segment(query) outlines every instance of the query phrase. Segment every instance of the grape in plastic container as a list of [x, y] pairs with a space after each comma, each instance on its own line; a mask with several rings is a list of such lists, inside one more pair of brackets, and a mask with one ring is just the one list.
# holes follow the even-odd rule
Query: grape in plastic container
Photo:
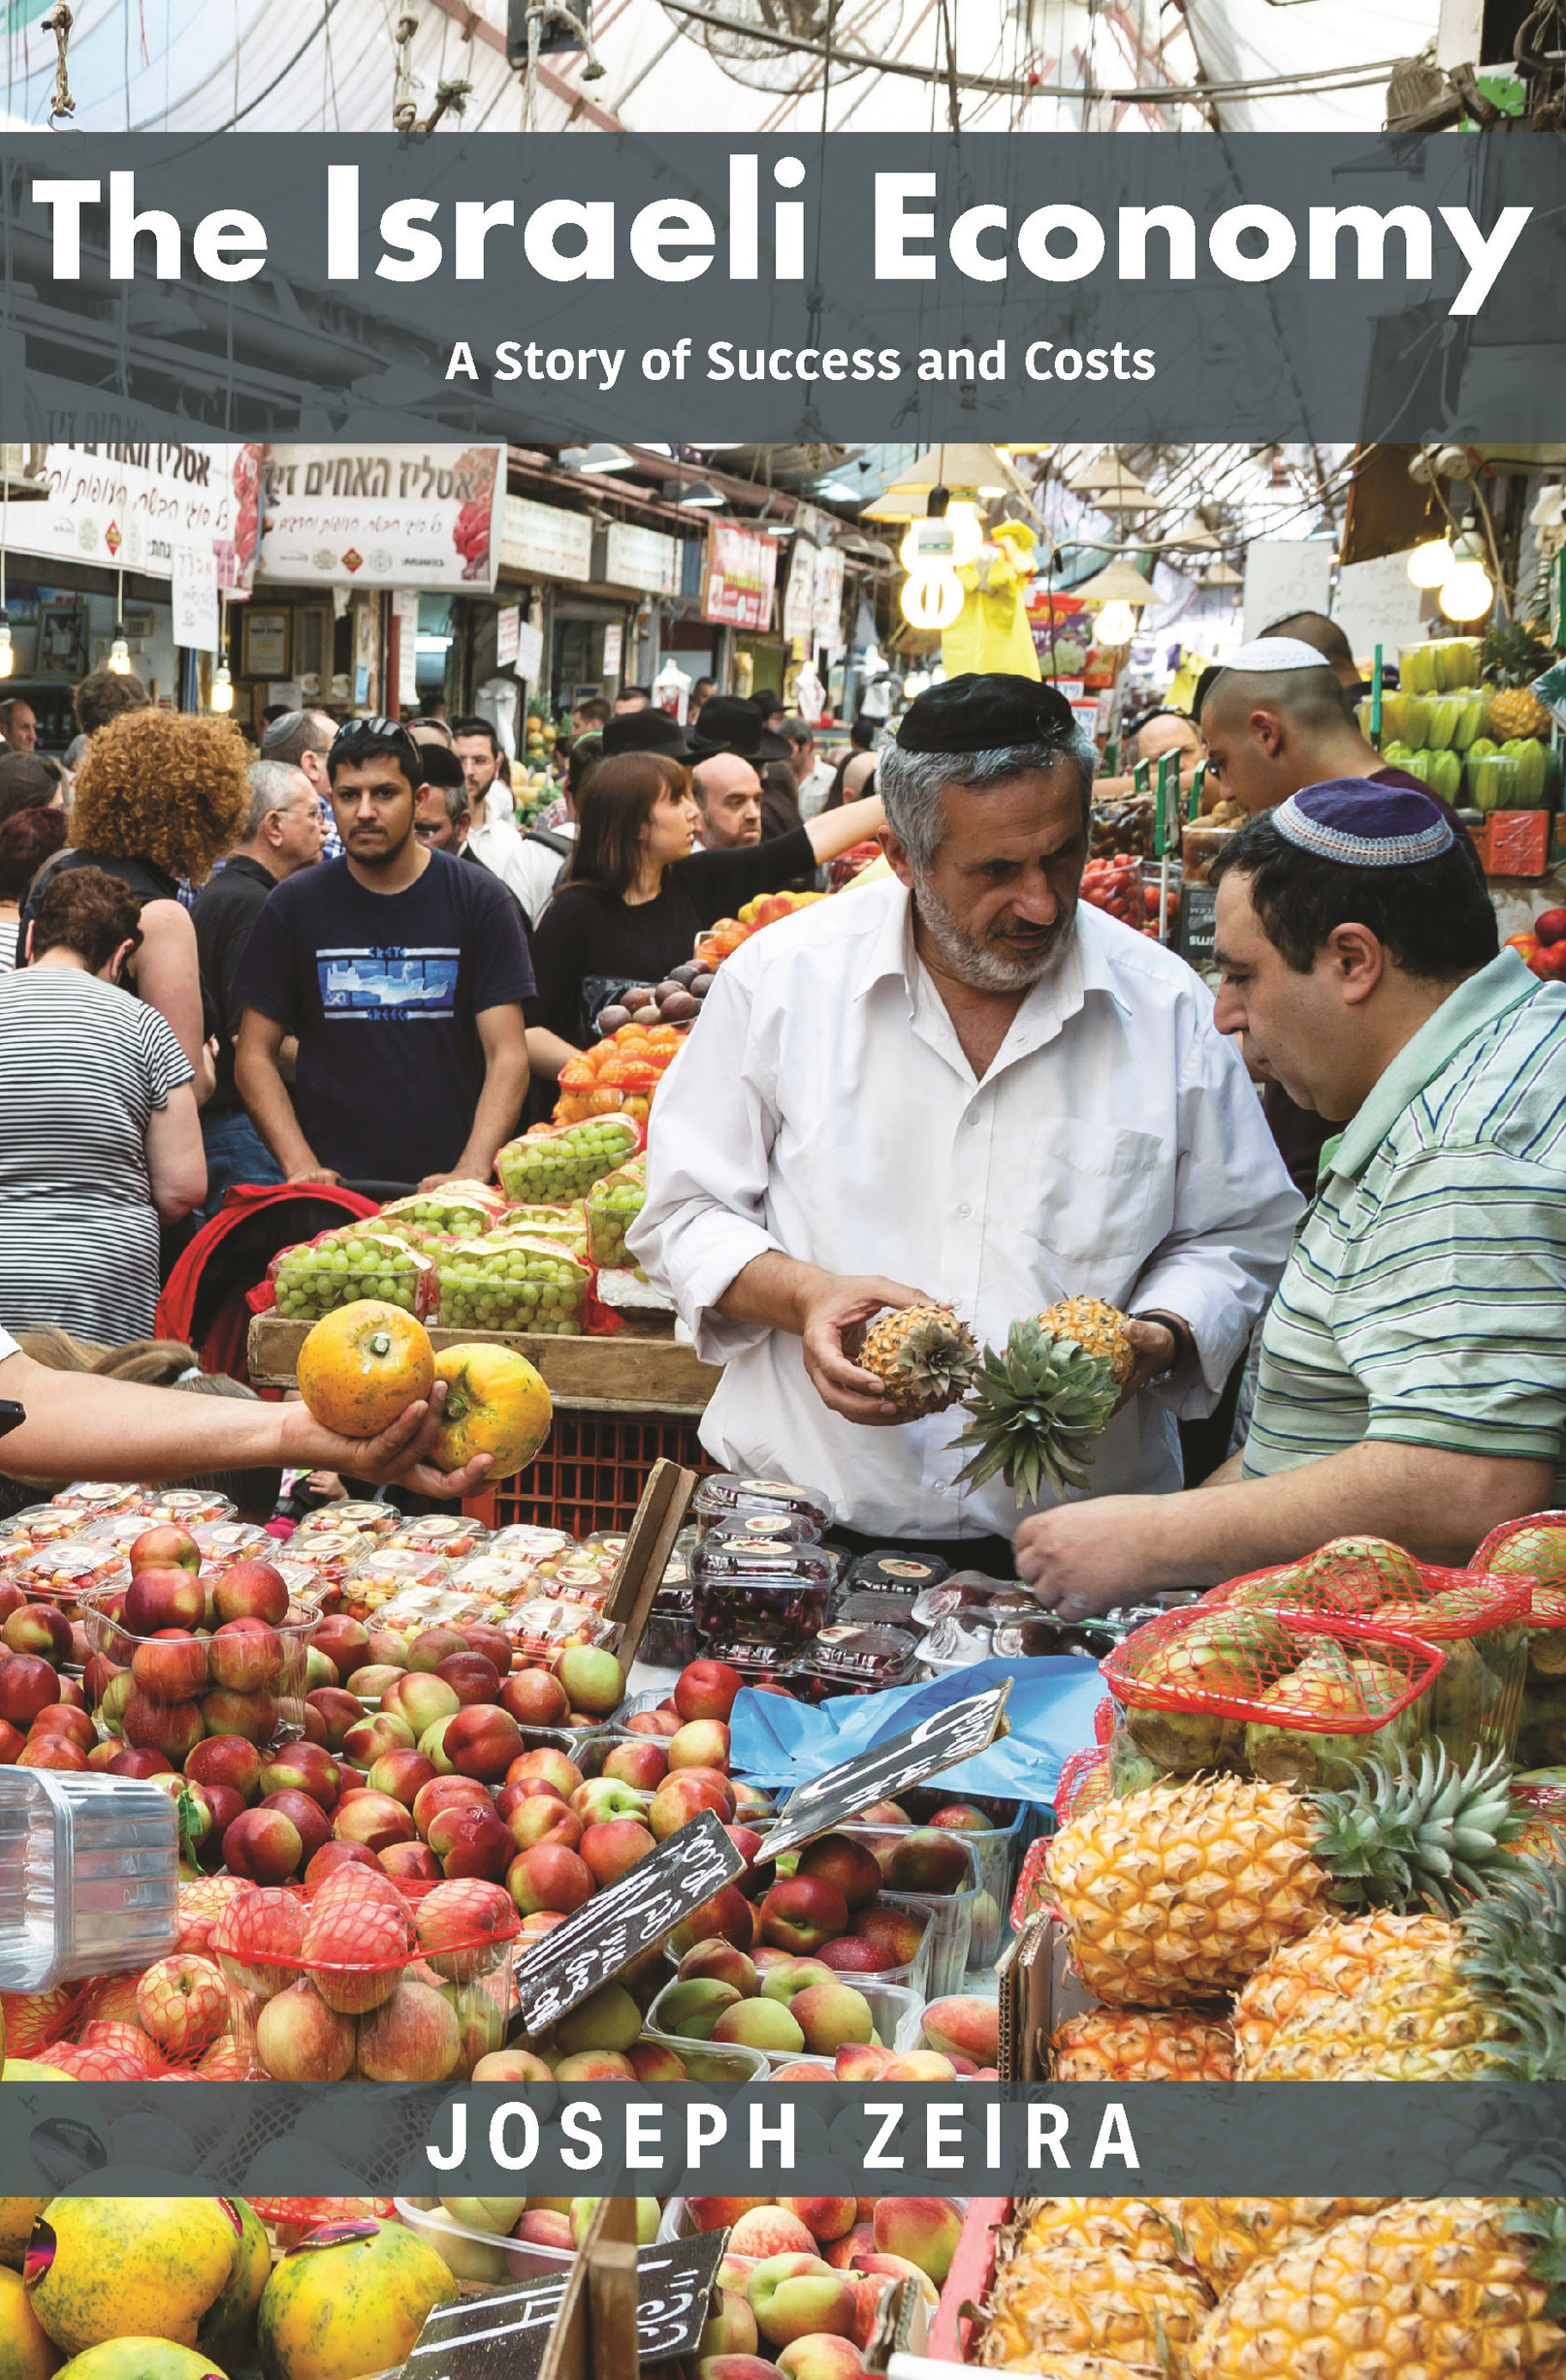
[[391, 1202], [381, 1209], [378, 1221], [387, 1224], [405, 1222], [444, 1235], [462, 1238], [483, 1235], [504, 1219], [506, 1202], [503, 1193], [492, 1186], [458, 1179]]
[[118, 1607], [122, 1596], [102, 1591], [80, 1599], [81, 1619], [91, 1650], [110, 1674], [101, 1679], [93, 1718], [101, 1737], [121, 1736], [128, 1747], [157, 1750], [177, 1769], [196, 1743], [210, 1735], [239, 1734], [265, 1751], [303, 1734], [308, 1647], [321, 1620], [319, 1609], [290, 1603], [286, 1618], [275, 1626], [220, 1628], [209, 1637], [176, 1630], [143, 1636], [126, 1626]]
[[700, 1481], [689, 1509], [698, 1531], [703, 1534], [714, 1520], [737, 1512], [775, 1512], [795, 1514], [814, 1524], [816, 1537], [832, 1524], [833, 1507], [823, 1492], [810, 1486], [735, 1473], [718, 1473]]
[[37, 1993], [80, 1978], [147, 1965], [175, 1951], [179, 1932], [177, 1834], [175, 1803], [152, 1781], [8, 1767], [0, 1768], [0, 1991]]
[[584, 1256], [588, 1253], [589, 1231], [585, 1201], [579, 1200], [558, 1206], [524, 1204], [509, 1205], [497, 1229], [509, 1235], [517, 1234], [565, 1245], [575, 1255]]
[[587, 1197], [588, 1253], [599, 1268], [621, 1268], [626, 1263], [625, 1235], [646, 1203], [646, 1159], [639, 1157], [594, 1183]]
[[421, 1318], [434, 1312], [435, 1269], [431, 1259], [400, 1240], [386, 1234], [331, 1232], [282, 1251], [269, 1268], [277, 1313], [284, 1319], [314, 1321], [343, 1306], [365, 1300], [379, 1300]]
[[634, 1122], [611, 1114], [524, 1136], [499, 1150], [495, 1168], [509, 1201], [559, 1204], [584, 1194], [592, 1183], [625, 1161], [636, 1150], [640, 1134]]
[[591, 1280], [590, 1269], [559, 1243], [497, 1232], [487, 1239], [461, 1242], [441, 1258], [437, 1270], [440, 1319], [443, 1326], [550, 1335], [580, 1335]]

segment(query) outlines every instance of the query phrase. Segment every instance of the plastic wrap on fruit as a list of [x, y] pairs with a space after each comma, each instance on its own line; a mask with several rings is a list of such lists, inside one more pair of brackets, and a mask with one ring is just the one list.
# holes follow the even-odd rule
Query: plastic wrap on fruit
[[502, 1147], [496, 1158], [496, 1170], [508, 1200], [517, 1203], [563, 1204], [585, 1193], [593, 1182], [624, 1162], [637, 1149], [641, 1135], [635, 1123], [619, 1115], [604, 1115], [530, 1133]]
[[439, 1313], [443, 1326], [555, 1335], [580, 1335], [591, 1280], [590, 1269], [560, 1243], [506, 1232], [458, 1243], [438, 1263]]
[[459, 1180], [441, 1184], [437, 1189], [418, 1192], [383, 1206], [378, 1221], [384, 1224], [402, 1220], [444, 1235], [466, 1238], [482, 1235], [505, 1219], [506, 1201], [501, 1190], [474, 1181]]
[[698, 1532], [704, 1532], [713, 1520], [732, 1512], [783, 1512], [798, 1514], [815, 1524], [817, 1535], [831, 1524], [834, 1509], [823, 1492], [806, 1485], [736, 1473], [719, 1473], [702, 1480], [691, 1503], [690, 1513]]
[[1345, 1788], [1367, 1758], [1377, 1754], [1394, 1763], [1400, 1754], [1413, 1758], [1423, 1736], [1425, 1713], [1423, 1698], [1373, 1729], [1330, 1733], [1287, 1726], [1288, 1711], [1328, 1710], [1364, 1720], [1398, 1698], [1405, 1682], [1401, 1673], [1353, 1654], [1333, 1638], [1315, 1641], [1296, 1670], [1260, 1698], [1279, 1708], [1277, 1725], [1252, 1721], [1245, 1729], [1241, 1761], [1251, 1775], [1303, 1793]]
[[637, 1158], [593, 1184], [586, 1202], [589, 1254], [599, 1267], [622, 1267], [626, 1261], [625, 1240], [627, 1231], [646, 1203], [646, 1159]]
[[341, 1231], [323, 1234], [315, 1240], [281, 1251], [267, 1269], [278, 1315], [285, 1319], [316, 1320], [338, 1308], [362, 1300], [381, 1300], [424, 1319], [434, 1313], [436, 1269], [429, 1256], [399, 1239], [384, 1233]]
[[336, 1502], [319, 1508], [302, 1522], [292, 1541], [296, 1547], [304, 1547], [315, 1539], [348, 1534], [372, 1538], [388, 1536], [398, 1528], [402, 1516], [394, 1505], [361, 1499]]
[[580, 1257], [587, 1255], [589, 1235], [585, 1201], [577, 1200], [563, 1205], [517, 1204], [507, 1206], [501, 1229], [506, 1233], [543, 1239], [563, 1245]]

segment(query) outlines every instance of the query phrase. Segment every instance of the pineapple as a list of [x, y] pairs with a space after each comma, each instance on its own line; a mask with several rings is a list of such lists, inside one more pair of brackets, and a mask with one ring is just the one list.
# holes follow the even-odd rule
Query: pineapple
[[1148, 2079], [1229, 2081], [1234, 2079], [1234, 2035], [1230, 2023], [1188, 2008], [1160, 2012], [1096, 2010], [1064, 2022], [1051, 2039], [1053, 2077], [1063, 2082]]
[[1212, 2294], [1198, 2276], [1110, 2248], [1060, 2249], [1039, 2258], [1021, 2253], [998, 2274], [992, 2295], [992, 2316], [981, 2347], [981, 2361], [992, 2368], [1049, 2373], [1060, 2354], [1105, 2356], [1135, 2365], [1162, 2366], [1168, 2380], [1187, 2380], [1191, 2349], [1212, 2306]]
[[1561, 2071], [1566, 1991], [1558, 1970], [1566, 1951], [1566, 1876], [1531, 1864], [1466, 1906], [1455, 1920], [1390, 1916], [1327, 1922], [1304, 1940], [1278, 1954], [1248, 1983], [1235, 2007], [1240, 2079], [1461, 2081], [1483, 2078], [1549, 2079]]
[[1549, 648], [1523, 623], [1493, 625], [1486, 634], [1482, 650], [1482, 665], [1486, 682], [1495, 689], [1489, 697], [1489, 732], [1498, 744], [1516, 738], [1548, 736], [1551, 714], [1531, 689], [1531, 682], [1549, 669], [1553, 657]]
[[1236, 1990], [1277, 1951], [1314, 1930], [1347, 1904], [1409, 1904], [1423, 1897], [1445, 1907], [1456, 1891], [1478, 1889], [1482, 1869], [1512, 1862], [1505, 1847], [1521, 1829], [1507, 1790], [1505, 1760], [1455, 1769], [1443, 1752], [1424, 1752], [1417, 1768], [1372, 1760], [1341, 1793], [1304, 1795], [1226, 1773], [1112, 1800], [1067, 1825], [1051, 1842], [1045, 1870], [1061, 1908], [1078, 1973], [1095, 1996], [1110, 2007], [1167, 2007]]
[[1012, 2225], [1002, 2237], [998, 2263], [1002, 2267], [1013, 2257], [1022, 2257], [1039, 2269], [1053, 2260], [1114, 2251], [1137, 2262], [1175, 2267], [1181, 2262], [1171, 2217], [1179, 2203], [1175, 2201], [1099, 2198], [1044, 2198], [1018, 2200]]
[[975, 1339], [948, 1305], [920, 1305], [885, 1312], [867, 1334], [859, 1359], [863, 1368], [875, 1374], [883, 1383], [887, 1397], [905, 1417], [913, 1418], [944, 1411], [961, 1397], [970, 1384], [978, 1359]]
[[1193, 2268], [1223, 2298], [1260, 2259], [1269, 2258], [1330, 2228], [1351, 2215], [1372, 2213], [1391, 2202], [1380, 2199], [1248, 2198], [1202, 2198], [1172, 2201], [1172, 2220], [1181, 2262]]
[[1190, 2357], [1194, 2380], [1326, 2380], [1355, 2373], [1376, 2380], [1480, 2380], [1502, 2373], [1542, 2380], [1566, 2371], [1566, 2332], [1550, 2316], [1552, 2284], [1566, 2272], [1566, 2217], [1558, 2202], [1538, 2209], [1513, 2208], [1498, 2199], [1398, 2200], [1377, 2212], [1351, 2217], [1254, 2264], [1208, 2318]]
[[1021, 1506], [1037, 1500], [1043, 1482], [1061, 1499], [1069, 1487], [1085, 1488], [1095, 1443], [1115, 1410], [1119, 1390], [1132, 1371], [1135, 1356], [1124, 1332], [1127, 1317], [1099, 1299], [1075, 1298], [1058, 1302], [1031, 1320], [1012, 1323], [1004, 1354], [986, 1348], [965, 1406], [972, 1418], [953, 1445], [975, 1449], [958, 1477], [976, 1487], [1000, 1472]]

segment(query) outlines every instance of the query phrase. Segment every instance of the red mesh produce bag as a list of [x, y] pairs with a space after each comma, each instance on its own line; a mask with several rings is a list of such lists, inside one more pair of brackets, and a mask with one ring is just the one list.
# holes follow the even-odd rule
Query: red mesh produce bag
[[[1533, 1576], [1539, 1588], [1566, 1593], [1566, 1511], [1544, 1511], [1504, 1522], [1491, 1532], [1477, 1548], [1468, 1567], [1475, 1571], [1504, 1574], [1519, 1572]], [[1536, 1597], [1534, 1617], [1537, 1621], [1538, 1603]]]
[[1054, 1801], [1058, 1824], [1063, 1826], [1084, 1811], [1107, 1797], [1108, 1785], [1106, 1745], [1098, 1745], [1093, 1750], [1070, 1754], [1063, 1762]]
[[[1009, 1921], [1013, 1931], [1020, 1933], [1029, 1923], [1054, 1907], [1054, 1895], [1049, 1886], [1045, 1868], [1045, 1860], [1053, 1837], [1039, 1837], [1025, 1852], [1009, 1913]], [[1071, 1755], [1071, 1760], [1091, 1756]]]
[[[1118, 1700], [1128, 1707], [1212, 1713], [1221, 1717], [1271, 1723], [1286, 1709], [1290, 1728], [1336, 1733], [1369, 1733], [1415, 1702], [1440, 1672], [1443, 1656], [1407, 1627], [1396, 1628], [1294, 1609], [1231, 1610], [1206, 1604], [1168, 1613], [1137, 1630], [1101, 1663], [1101, 1672]], [[1368, 1707], [1356, 1710], [1348, 1690], [1334, 1690], [1332, 1669], [1319, 1662], [1294, 1693], [1284, 1682], [1301, 1670], [1311, 1650], [1325, 1641], [1365, 1651], [1383, 1675], [1377, 1692], [1361, 1691]]]

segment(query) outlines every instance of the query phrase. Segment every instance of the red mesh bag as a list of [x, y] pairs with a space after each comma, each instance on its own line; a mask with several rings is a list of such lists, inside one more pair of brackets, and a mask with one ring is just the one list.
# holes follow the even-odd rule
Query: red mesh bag
[[1073, 1753], [1064, 1761], [1054, 1801], [1058, 1824], [1063, 1826], [1084, 1811], [1108, 1797], [1107, 1745], [1098, 1745], [1093, 1750]]
[[[1538, 1588], [1566, 1594], [1566, 1511], [1545, 1511], [1506, 1521], [1490, 1532], [1477, 1548], [1468, 1567], [1474, 1571], [1504, 1574], [1520, 1573], [1534, 1577]], [[1538, 1603], [1536, 1594], [1534, 1614], [1537, 1620]]]
[[1457, 1765], [1464, 1766], [1476, 1756], [1514, 1758], [1518, 1749], [1528, 1657], [1532, 1578], [1420, 1565], [1420, 1592], [1385, 1602], [1373, 1615], [1376, 1623], [1410, 1629], [1442, 1651], [1446, 1664], [1431, 1696], [1431, 1733]]
[[[1053, 1836], [1036, 1838], [1024, 1856], [1009, 1913], [1010, 1926], [1019, 1934], [1031, 1922], [1055, 1905], [1045, 1871], [1045, 1860]], [[1071, 1755], [1071, 1760], [1092, 1756]]]

